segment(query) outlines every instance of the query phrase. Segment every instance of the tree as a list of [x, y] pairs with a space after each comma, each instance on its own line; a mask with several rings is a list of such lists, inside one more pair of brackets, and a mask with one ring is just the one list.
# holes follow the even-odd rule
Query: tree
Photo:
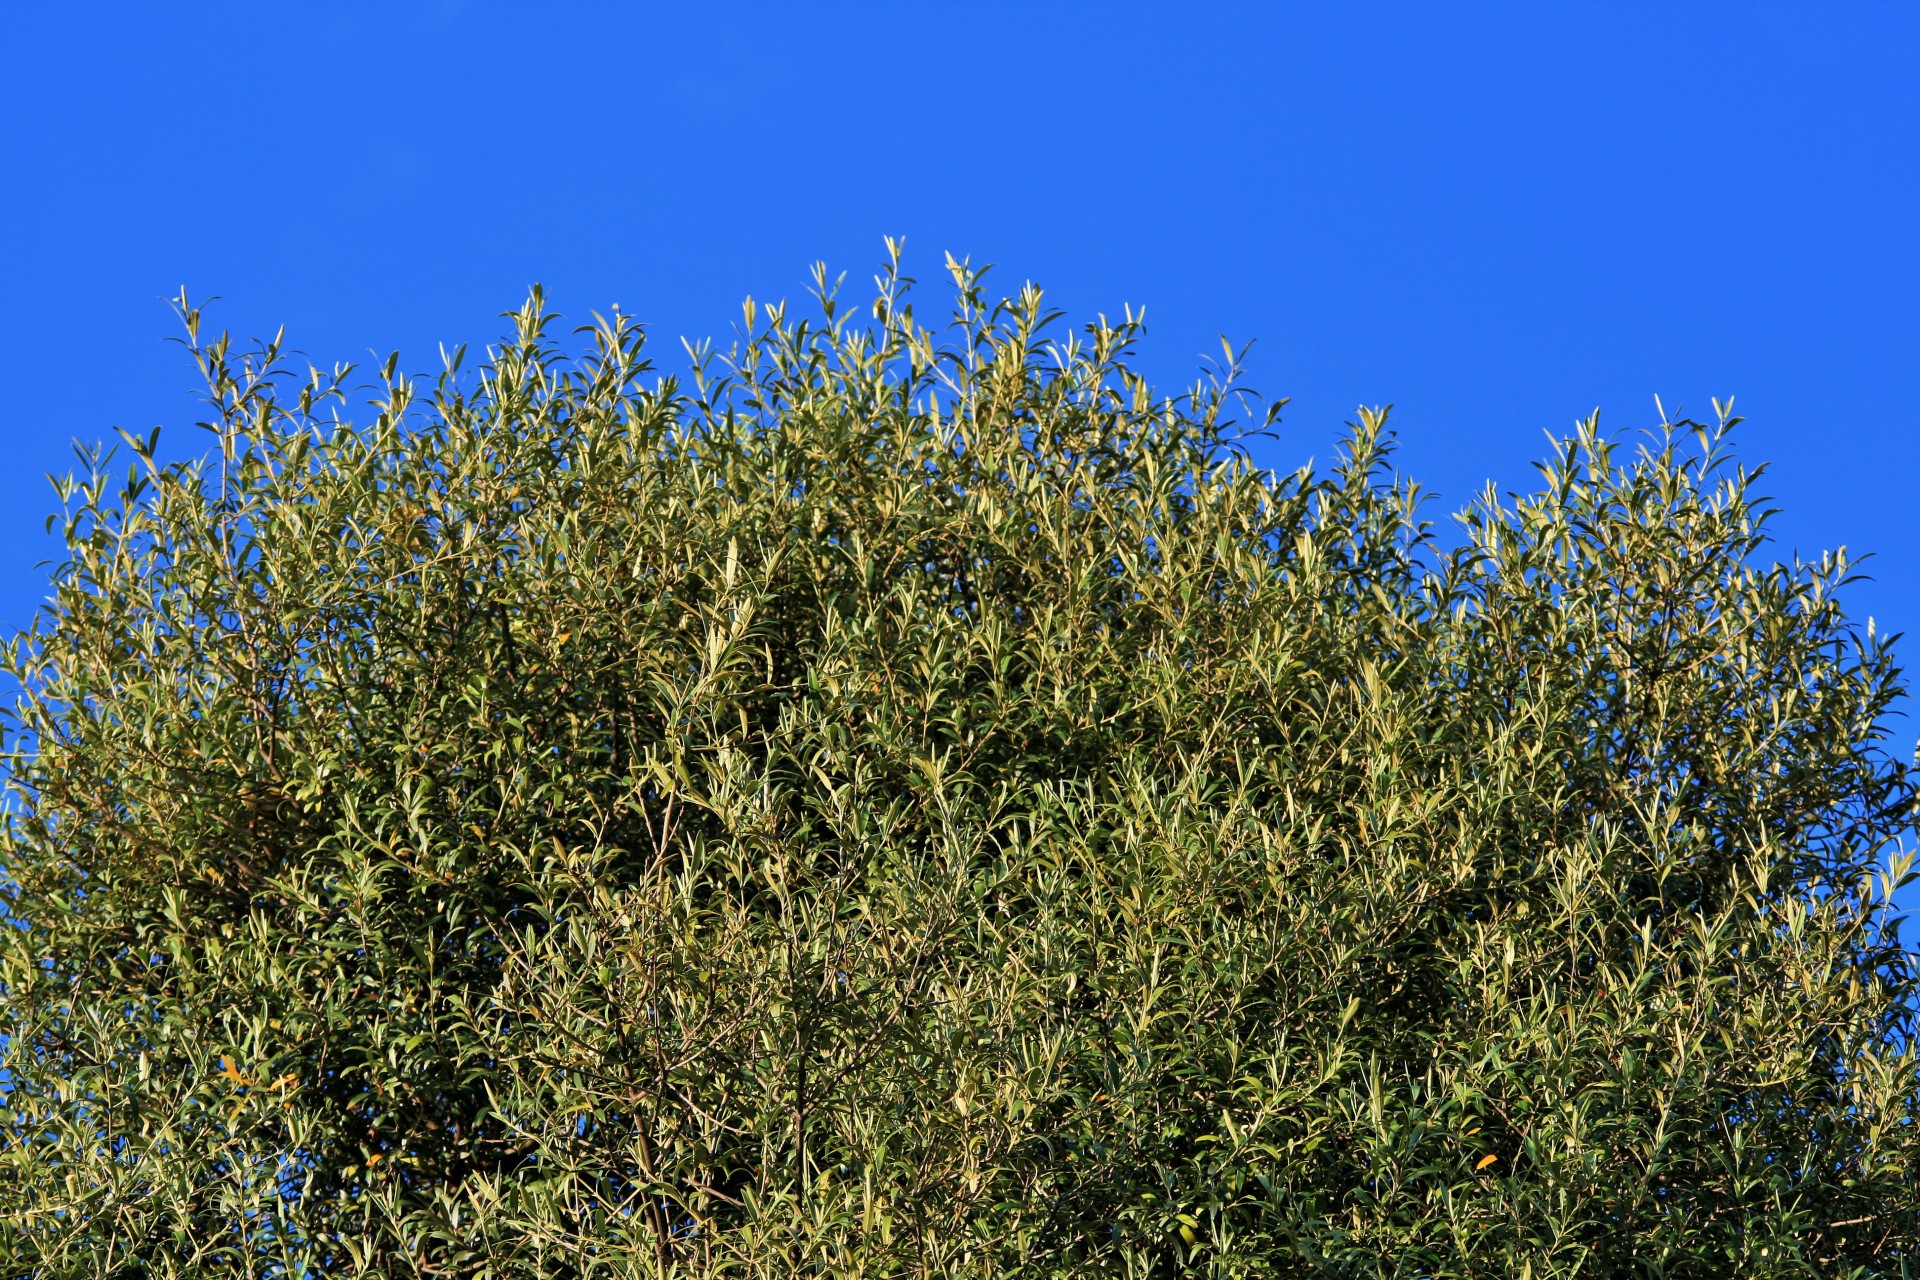
[[894, 251], [869, 319], [848, 316], [820, 271], [815, 318], [749, 304], [732, 353], [696, 348], [689, 382], [651, 376], [638, 327], [616, 312], [570, 358], [537, 290], [478, 372], [409, 380], [388, 360], [370, 425], [342, 422], [351, 372], [293, 374], [278, 340], [244, 354], [180, 303], [219, 445], [206, 460], [162, 466], [151, 437], [93, 453], [62, 489], [65, 550], [49, 608], [5, 655], [18, 686], [0, 974], [6, 1126], [0, 1137], [0, 1270], [10, 1276], [1901, 1276], [1920, 1243], [1916, 974], [1889, 912], [1915, 819], [1915, 774], [1883, 746], [1900, 679], [1888, 642], [1843, 614], [1844, 558], [1765, 566], [1765, 511], [1726, 447], [1733, 421], [1664, 424], [1631, 456], [1590, 421], [1551, 454], [1532, 497], [1477, 502], [1450, 549], [1420, 520], [1418, 488], [1393, 476], [1384, 413], [1361, 413], [1331, 474], [1264, 472], [1247, 457], [1229, 351], [1222, 377], [1166, 398], [1128, 368], [1134, 318], [1061, 337], [1035, 288], [996, 304], [963, 264], [950, 328], [918, 325]]

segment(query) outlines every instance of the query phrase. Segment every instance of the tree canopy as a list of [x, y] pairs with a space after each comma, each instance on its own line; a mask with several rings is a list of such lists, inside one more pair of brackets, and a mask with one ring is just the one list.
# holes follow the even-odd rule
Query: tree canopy
[[922, 325], [893, 251], [870, 311], [843, 308], [823, 271], [808, 315], [749, 302], [733, 348], [693, 347], [684, 377], [655, 375], [638, 326], [617, 312], [565, 338], [537, 290], [473, 371], [375, 372], [372, 415], [354, 423], [356, 372], [296, 367], [278, 341], [243, 351], [180, 303], [218, 448], [164, 465], [150, 436], [91, 453], [65, 483], [50, 604], [4, 654], [21, 694], [9, 734], [0, 967], [0, 1273], [19, 1277], [1294, 1276], [1907, 1276], [1920, 1242], [1916, 973], [1890, 913], [1915, 823], [1916, 775], [1884, 738], [1902, 680], [1888, 641], [1844, 614], [1845, 557], [1772, 564], [1755, 476], [1729, 454], [1729, 414], [1617, 442], [1591, 420], [1553, 449], [1530, 496], [1484, 495], [1443, 538], [1391, 461], [1385, 413], [1360, 413], [1331, 470], [1273, 474], [1248, 449], [1275, 418], [1237, 399], [1235, 358], [1183, 394], [1160, 394], [1131, 368], [1135, 317], [1066, 330], [1031, 286], [1000, 301], [961, 263], [950, 318]]

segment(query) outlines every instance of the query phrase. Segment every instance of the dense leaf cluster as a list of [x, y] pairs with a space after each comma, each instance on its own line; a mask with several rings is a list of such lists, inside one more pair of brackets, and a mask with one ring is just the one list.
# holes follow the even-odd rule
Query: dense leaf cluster
[[1165, 399], [1127, 368], [1133, 319], [1057, 340], [1036, 290], [995, 305], [959, 266], [951, 327], [922, 328], [892, 267], [869, 317], [747, 308], [741, 343], [724, 358], [696, 348], [690, 380], [652, 379], [636, 327], [615, 314], [568, 357], [536, 292], [477, 375], [409, 381], [389, 363], [371, 424], [340, 423], [349, 374], [291, 376], [277, 344], [245, 355], [189, 326], [221, 446], [203, 462], [161, 466], [143, 439], [127, 473], [100, 454], [68, 485], [55, 601], [5, 657], [19, 685], [0, 965], [0, 1274], [10, 1277], [1803, 1276], [1899, 1275], [1920, 1244], [1914, 971], [1886, 916], [1916, 791], [1877, 729], [1901, 686], [1887, 646], [1837, 607], [1844, 560], [1763, 568], [1764, 516], [1716, 427], [1667, 426], [1629, 457], [1588, 424], [1553, 454], [1532, 497], [1475, 505], [1458, 548], [1438, 547], [1389, 470], [1383, 416], [1365, 413], [1331, 474], [1263, 472], [1235, 442], [1230, 379]]

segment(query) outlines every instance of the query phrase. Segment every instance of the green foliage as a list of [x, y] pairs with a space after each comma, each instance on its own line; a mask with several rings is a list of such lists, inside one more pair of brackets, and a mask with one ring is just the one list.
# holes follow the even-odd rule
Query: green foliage
[[1389, 469], [1384, 414], [1364, 413], [1331, 474], [1276, 476], [1249, 464], [1229, 419], [1231, 378], [1163, 399], [1127, 368], [1133, 319], [1058, 341], [1036, 290], [995, 305], [963, 266], [950, 328], [917, 325], [894, 258], [869, 319], [850, 322], [820, 278], [818, 319], [749, 306], [733, 353], [696, 350], [690, 382], [652, 378], [637, 329], [616, 314], [567, 357], [537, 291], [479, 373], [415, 383], [387, 364], [370, 426], [339, 422], [349, 373], [290, 375], [277, 344], [241, 355], [182, 304], [220, 449], [183, 466], [98, 453], [63, 487], [65, 547], [51, 606], [5, 657], [23, 692], [7, 764], [17, 797], [5, 835], [0, 1271], [9, 1277], [1282, 1276], [1892, 1276], [1920, 1251], [1915, 972], [1887, 917], [1915, 813], [1915, 775], [1881, 746], [1899, 676], [1887, 647], [1835, 604], [1844, 560], [1761, 568], [1764, 519], [1717, 426], [1667, 425], [1629, 458], [1589, 423], [1551, 455], [1533, 497], [1474, 506], [1458, 550], [1437, 547]]

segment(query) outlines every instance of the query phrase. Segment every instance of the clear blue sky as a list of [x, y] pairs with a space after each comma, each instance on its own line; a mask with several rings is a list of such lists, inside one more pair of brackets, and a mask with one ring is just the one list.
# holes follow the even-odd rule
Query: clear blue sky
[[[1075, 315], [1145, 305], [1150, 371], [1183, 382], [1223, 333], [1256, 345], [1252, 385], [1294, 398], [1273, 464], [1321, 456], [1355, 404], [1395, 403], [1405, 466], [1452, 506], [1484, 485], [1527, 486], [1545, 439], [1596, 407], [1622, 430], [1654, 421], [1654, 400], [1704, 416], [1712, 396], [1738, 396], [1743, 458], [1770, 462], [1780, 553], [1874, 552], [1851, 607], [1920, 641], [1920, 439], [1920, 4], [1049, 4], [775, 4], [167, 3], [10, 5], [1, 14], [0, 246], [11, 302], [1, 309], [0, 625], [23, 623], [42, 594], [47, 471], [68, 466], [71, 441], [168, 423], [175, 451], [196, 447], [188, 368], [162, 300], [180, 286], [222, 297], [214, 321], [253, 336], [286, 323], [291, 342], [322, 362], [400, 349], [407, 366], [429, 368], [439, 341], [485, 342], [536, 279], [569, 314], [616, 304], [648, 321], [669, 358], [680, 334], [725, 336], [742, 297], [799, 296], [816, 257], [866, 283], [886, 233], [907, 237], [911, 268], [933, 285], [943, 250], [998, 264], [1002, 284], [1038, 279]], [[1920, 726], [1898, 725], [1903, 753]]]

